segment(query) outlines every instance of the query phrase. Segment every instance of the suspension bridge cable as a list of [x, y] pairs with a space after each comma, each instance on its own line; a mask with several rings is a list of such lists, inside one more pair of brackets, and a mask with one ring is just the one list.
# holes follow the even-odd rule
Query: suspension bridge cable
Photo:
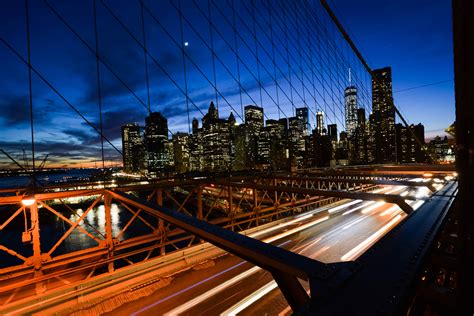
[[[155, 16], [147, 6], [144, 6], [145, 8], [152, 18], [160, 27], [167, 35], [178, 48], [179, 44], [176, 40], [157, 18]], [[212, 82], [205, 73], [199, 66], [191, 57], [187, 52], [183, 50], [183, 51], [185, 55], [191, 63], [213, 88], [215, 88], [215, 87]], [[218, 93], [231, 109], [238, 115], [238, 112], [234, 109], [232, 105], [222, 93], [218, 90], [215, 90], [219, 92]], [[193, 28], [191, 23], [183, 16], [183, 20], [189, 25]], [[170, 1], [174, 8], [178, 11], [178, 9], [174, 3], [170, 0]], [[198, 36], [202, 39], [201, 34], [197, 33]]]
[[[101, 134], [100, 130], [98, 129], [66, 98], [59, 91], [31, 64], [31, 69], [34, 74], [39, 78], [57, 95], [77, 114], [95, 131], [97, 132], [99, 136], [103, 137], [106, 142], [110, 145], [121, 155], [123, 155], [121, 151], [114, 145], [112, 143], [105, 135]], [[18, 51], [7, 41], [2, 37], [0, 40], [12, 53], [17, 56], [19, 60], [23, 62], [26, 65], [28, 65], [28, 61], [24, 59]]]
[[[100, 65], [98, 56], [99, 56], [98, 30], [97, 25], [97, 11], [96, 0], [94, 0], [93, 3], [94, 26], [95, 40], [95, 48], [97, 83], [97, 92], [99, 112], [99, 116], [100, 134], [103, 135], [103, 128], [102, 107], [101, 86], [100, 69]], [[102, 166], [102, 170], [106, 169], [105, 168], [104, 145], [103, 139], [101, 136], [101, 146]]]
[[[121, 26], [137, 44], [138, 45], [143, 48], [144, 47], [137, 38], [122, 21], [117, 16], [103, 0], [100, 0], [102, 5], [104, 6], [104, 7], [110, 14]], [[173, 84], [183, 95], [183, 96], [187, 96], [185, 92], [169, 73], [147, 49], [147, 53], [150, 58], [153, 62], [165, 75]], [[204, 117], [204, 114], [200, 108], [190, 99], [191, 104], [195, 107], [197, 111], [201, 113]]]
[[232, 2], [232, 18], [233, 22], [232, 27], [234, 35], [235, 49], [235, 55], [236, 59], [237, 71], [239, 90], [239, 92], [241, 111], [242, 117], [244, 117], [244, 112], [242, 94], [241, 81], [240, 66], [240, 62], [238, 56], [239, 50], [237, 37], [237, 33], [235, 16], [234, 1], [236, 0], [231, 0]]
[[[95, 50], [87, 42], [65, 19], [47, 0], [42, 0], [45, 4], [56, 16], [73, 34], [94, 56], [98, 55], [98, 57], [101, 62], [107, 69], [135, 98], [149, 113], [151, 109], [141, 99], [129, 86], [114, 70], [99, 54], [96, 54]], [[143, 45], [144, 50], [147, 51]]]
[[326, 0], [320, 0], [322, 4], [340, 31], [344, 36], [346, 40], [356, 53], [359, 58], [367, 70], [371, 75], [373, 81], [383, 88], [381, 90], [384, 95], [385, 99], [392, 105], [396, 113], [400, 118], [405, 126], [410, 132], [419, 145], [428, 155], [429, 159], [433, 159], [430, 154], [426, 150], [425, 146], [411, 128], [410, 128], [408, 123], [399, 111], [395, 105], [392, 98], [389, 95], [385, 88], [381, 85], [379, 80], [374, 74], [369, 66], [355, 46], [355, 45], [334, 14], [328, 4]]
[[[210, 35], [212, 61], [213, 75], [215, 89], [215, 96], [216, 106], [217, 112], [219, 109], [218, 95], [217, 88], [217, 78], [216, 74], [215, 55], [214, 44], [213, 33], [212, 24], [208, 22]], [[211, 5], [210, 0], [207, 1], [208, 7], [209, 22], [210, 21], [212, 21], [211, 9]]]
[[416, 86], [402, 89], [391, 92], [393, 93], [398, 93], [413, 90], [422, 88], [430, 86], [438, 85], [454, 81], [454, 79], [448, 79], [450, 80], [446, 80], [434, 82], [426, 84]]
[[[151, 112], [151, 105], [149, 95], [149, 86], [147, 78], [148, 104], [145, 104], [140, 98], [120, 76], [116, 72], [98, 53], [96, 55], [96, 52], [85, 40], [66, 20], [47, 0], [42, 0], [45, 4], [56, 16], [75, 36], [93, 55], [97, 57], [100, 61], [107, 69], [134, 97], [150, 114]], [[147, 49], [145, 45], [140, 45], [143, 49], [145, 54], [148, 55]], [[147, 77], [148, 77], [148, 63], [146, 60], [145, 64], [146, 68], [146, 73]], [[168, 128], [169, 133], [174, 136], [174, 133]]]
[[[188, 88], [187, 77], [186, 58], [184, 48], [183, 23], [182, 13], [181, 8], [181, 0], [178, 0], [178, 6], [179, 22], [180, 34], [181, 44], [180, 48], [182, 57], [183, 68], [184, 78], [185, 91], [186, 105], [187, 117], [188, 125], [188, 129], [189, 135], [191, 132], [189, 106], [189, 97]], [[142, 7], [143, 7], [143, 3], [140, 1], [142, 3]]]
[[143, 5], [140, 1], [141, 23], [142, 21], [143, 46], [144, 59], [145, 69], [146, 84], [147, 92], [147, 98], [148, 112], [151, 113], [150, 91], [149, 80], [148, 64], [147, 55], [147, 45], [145, 27], [145, 21]]
[[31, 139], [32, 161], [32, 167], [33, 173], [32, 172], [33, 181], [33, 188], [36, 184], [36, 177], [35, 154], [35, 149], [34, 126], [34, 111], [33, 106], [32, 83], [32, 76], [31, 53], [30, 32], [29, 9], [29, 0], [25, 0], [26, 29], [27, 41], [27, 56], [28, 78], [29, 99], [30, 119]]
[[[290, 31], [290, 36], [288, 36], [288, 26], [280, 25], [285, 23], [286, 17], [287, 16], [283, 15], [284, 16], [279, 18], [284, 20], [283, 21], [282, 23], [281, 21], [279, 27], [282, 28], [282, 31], [285, 35], [285, 43], [287, 39], [288, 41], [292, 45], [297, 47], [296, 40]], [[289, 68], [289, 74], [291, 75], [293, 69], [289, 60], [290, 57], [297, 65], [299, 63], [298, 62], [294, 56], [288, 50], [287, 57], [287, 64]], [[299, 93], [296, 88], [294, 88], [290, 91], [294, 91], [303, 102], [303, 98]], [[304, 80], [302, 77], [299, 77], [297, 72], [293, 71], [296, 77], [300, 82]], [[304, 60], [307, 67], [311, 68], [314, 64], [313, 65], [309, 65], [305, 57]], [[311, 81], [305, 73], [304, 76], [305, 77], [307, 81]], [[326, 80], [322, 74], [320, 80], [325, 81], [327, 81]], [[315, 96], [310, 93], [314, 100], [316, 99]], [[287, 44], [286, 43], [282, 45], [286, 48]], [[309, 108], [311, 112], [315, 115], [311, 108]]]

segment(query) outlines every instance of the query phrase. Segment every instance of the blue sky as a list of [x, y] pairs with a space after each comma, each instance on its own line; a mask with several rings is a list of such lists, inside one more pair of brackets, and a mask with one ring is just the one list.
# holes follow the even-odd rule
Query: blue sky
[[[267, 1], [256, 1], [253, 7], [250, 1], [164, 0], [159, 2], [145, 1], [144, 14], [145, 38], [147, 42], [150, 101], [150, 110], [162, 112], [168, 118], [170, 133], [189, 130], [188, 118], [201, 118], [211, 100], [217, 103], [222, 117], [232, 113], [241, 121], [242, 107], [248, 104], [263, 104], [267, 118], [289, 117], [294, 115], [294, 108], [306, 105], [310, 108], [310, 120], [313, 125], [316, 111], [325, 111], [326, 124], [335, 123], [343, 130], [343, 90], [348, 84], [348, 68], [352, 68], [353, 84], [359, 88], [359, 105], [370, 111], [370, 79], [317, 1]], [[100, 159], [100, 138], [95, 131], [100, 125], [93, 11], [93, 1], [30, 0], [31, 50], [32, 65], [58, 93], [33, 72], [32, 82], [36, 159], [49, 155], [49, 165], [86, 166]], [[440, 132], [454, 121], [454, 95], [453, 82], [400, 92], [396, 91], [453, 78], [451, 19], [450, 1], [368, 1], [330, 0], [331, 5], [351, 34], [372, 68], [392, 66], [394, 100], [410, 123], [424, 123], [428, 138]], [[120, 125], [129, 122], [143, 123], [148, 111], [148, 92], [145, 73], [141, 8], [138, 1], [97, 0], [99, 54], [104, 62], [99, 62], [103, 133], [111, 145], [105, 142], [106, 160], [120, 161], [120, 132]], [[10, 45], [22, 58], [27, 59], [24, 1], [8, 0], [1, 3], [0, 22], [0, 66], [0, 147], [19, 159], [23, 148], [31, 157], [31, 140], [27, 67], [5, 44]], [[178, 11], [180, 4], [183, 14], [182, 39]], [[57, 12], [78, 36], [74, 35], [52, 10]], [[0, 169], [12, 164], [0, 157]], [[184, 65], [180, 46], [186, 43]], [[209, 13], [214, 26], [211, 31], [208, 21]], [[234, 19], [237, 35], [233, 32]]]

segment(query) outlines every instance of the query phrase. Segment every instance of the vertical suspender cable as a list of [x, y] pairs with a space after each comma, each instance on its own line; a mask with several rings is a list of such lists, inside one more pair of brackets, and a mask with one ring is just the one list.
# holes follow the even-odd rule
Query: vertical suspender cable
[[[306, 97], [306, 91], [304, 79], [304, 74], [302, 64], [301, 42], [301, 38], [299, 20], [296, 16], [296, 7], [295, 9], [295, 20], [296, 26], [297, 42], [298, 50], [299, 62], [299, 66], [301, 74], [301, 81], [303, 93], [303, 106], [307, 106]], [[294, 6], [293, 7], [297, 6], [296, 2], [293, 2]]]
[[32, 183], [34, 188], [36, 185], [36, 176], [35, 155], [35, 151], [34, 128], [34, 117], [33, 106], [32, 85], [31, 54], [30, 39], [30, 35], [29, 12], [29, 0], [25, 0], [25, 5], [27, 42], [27, 49], [28, 73], [29, 95], [30, 122], [31, 134], [32, 165], [32, 176], [33, 180]]
[[256, 25], [255, 8], [255, 4], [254, 0], [251, 0], [252, 11], [253, 31], [253, 36], [255, 44], [255, 53], [257, 65], [257, 73], [258, 81], [260, 96], [260, 106], [263, 107], [262, 85], [261, 81], [260, 66], [260, 61], [258, 51], [258, 47], [256, 29]]
[[318, 111], [318, 109], [316, 97], [315, 76], [314, 69], [314, 64], [313, 60], [314, 60], [312, 43], [311, 38], [309, 33], [310, 31], [309, 21], [308, 14], [308, 10], [307, 5], [308, 7], [308, 2], [306, 1], [304, 2], [305, 12], [306, 30], [308, 42], [309, 53], [311, 61], [311, 77], [312, 81], [313, 95], [315, 96], [314, 100], [314, 104], [315, 112], [316, 114]]
[[180, 31], [181, 47], [183, 65], [184, 79], [185, 88], [186, 106], [187, 112], [188, 128], [188, 132], [191, 133], [190, 119], [189, 104], [188, 86], [187, 83], [187, 75], [186, 62], [184, 50], [184, 43], [183, 26], [182, 15], [181, 4], [181, 0], [179, 0], [178, 3], [178, 7]]
[[150, 91], [149, 84], [149, 78], [147, 54], [146, 36], [145, 27], [144, 12], [143, 3], [144, 2], [140, 1], [141, 13], [142, 30], [143, 38], [143, 49], [144, 53], [145, 73], [146, 78], [147, 96], [147, 100], [148, 112], [151, 113]]
[[[293, 109], [294, 112], [296, 108], [294, 103], [293, 92], [293, 88], [291, 72], [291, 68], [289, 59], [290, 59], [288, 40], [288, 32], [286, 20], [286, 14], [283, 14], [284, 36], [285, 34], [285, 47], [287, 58], [286, 63], [288, 67], [288, 74], [290, 85], [290, 96], [291, 102]], [[292, 113], [295, 114], [295, 112]]]
[[103, 171], [105, 168], [105, 157], [104, 153], [103, 130], [102, 108], [101, 93], [100, 74], [99, 51], [98, 39], [97, 16], [97, 11], [96, 0], [93, 1], [94, 9], [93, 11], [94, 15], [94, 21], [95, 43], [95, 47], [96, 67], [97, 79], [98, 95], [99, 115], [100, 123], [101, 145], [102, 167]]
[[213, 29], [211, 11], [211, 5], [210, 0], [208, 0], [208, 13], [209, 17], [208, 21], [210, 34], [211, 49], [212, 59], [213, 72], [214, 86], [215, 93], [216, 109], [219, 110], [218, 95], [217, 80], [216, 75], [215, 54], [214, 46], [213, 33]]
[[271, 42], [272, 46], [272, 60], [274, 72], [274, 77], [276, 93], [276, 98], [278, 106], [278, 118], [281, 119], [281, 115], [282, 111], [281, 110], [281, 106], [279, 98], [279, 88], [277, 80], [277, 76], [275, 54], [275, 48], [274, 37], [272, 16], [271, 11], [271, 7], [269, 1], [270, 0], [267, 0], [267, 10], [269, 19], [270, 37]]
[[238, 46], [237, 33], [236, 24], [235, 13], [235, 9], [234, 4], [235, 6], [234, 0], [232, 0], [232, 10], [233, 28], [234, 34], [235, 48], [235, 52], [237, 67], [237, 72], [239, 87], [240, 102], [241, 108], [241, 117], [243, 118], [245, 117], [244, 112], [242, 94], [241, 82], [240, 67], [240, 63], [238, 55]]

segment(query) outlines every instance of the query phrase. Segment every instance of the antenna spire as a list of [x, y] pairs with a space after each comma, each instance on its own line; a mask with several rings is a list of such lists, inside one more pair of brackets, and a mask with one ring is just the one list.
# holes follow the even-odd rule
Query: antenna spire
[[349, 78], [349, 84], [351, 87], [352, 83], [351, 69], [350, 66], [348, 70]]

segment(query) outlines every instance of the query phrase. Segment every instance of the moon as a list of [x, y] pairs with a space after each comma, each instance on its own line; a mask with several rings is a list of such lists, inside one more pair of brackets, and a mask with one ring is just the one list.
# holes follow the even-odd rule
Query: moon
[[188, 42], [184, 42], [184, 46], [188, 47], [187, 46], [190, 44]]

